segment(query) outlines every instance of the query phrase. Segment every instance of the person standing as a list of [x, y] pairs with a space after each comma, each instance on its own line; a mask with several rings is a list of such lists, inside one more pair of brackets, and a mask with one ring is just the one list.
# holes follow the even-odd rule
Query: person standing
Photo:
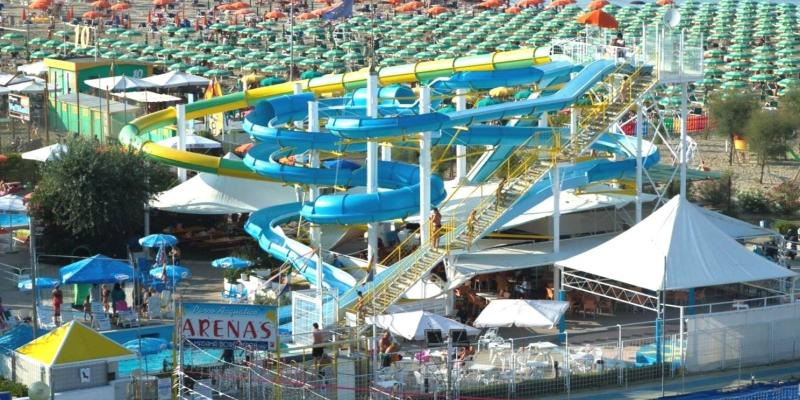
[[324, 337], [323, 333], [320, 329], [319, 324], [315, 322], [312, 326], [313, 326], [313, 343], [312, 356], [314, 360], [314, 364], [315, 370], [319, 371], [319, 367], [323, 357], [324, 357], [324, 349], [322, 345], [324, 341]]
[[60, 326], [61, 320], [61, 306], [63, 303], [63, 294], [60, 289], [60, 285], [56, 285], [50, 294], [52, 294], [53, 314], [53, 321], [56, 326]]
[[430, 217], [431, 229], [431, 247], [434, 249], [438, 249], [439, 238], [441, 234], [442, 222], [442, 217], [438, 209], [439, 208], [434, 207], [432, 213]]
[[122, 289], [119, 283], [115, 283], [110, 295], [111, 299], [111, 303], [113, 314], [116, 314], [118, 308], [121, 303], [125, 302], [125, 293]]
[[103, 305], [104, 311], [107, 315], [108, 314], [110, 306], [109, 302], [110, 298], [110, 294], [111, 292], [108, 288], [106, 284], [102, 284], [101, 287], [101, 301]]

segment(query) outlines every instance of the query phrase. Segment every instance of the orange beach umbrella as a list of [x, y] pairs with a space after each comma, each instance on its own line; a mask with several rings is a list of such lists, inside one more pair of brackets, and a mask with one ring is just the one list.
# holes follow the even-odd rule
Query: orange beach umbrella
[[607, 13], [600, 10], [596, 10], [594, 11], [588, 12], [577, 17], [577, 22], [582, 24], [593, 25], [602, 28], [612, 29], [616, 29], [620, 26], [617, 21], [614, 17]]

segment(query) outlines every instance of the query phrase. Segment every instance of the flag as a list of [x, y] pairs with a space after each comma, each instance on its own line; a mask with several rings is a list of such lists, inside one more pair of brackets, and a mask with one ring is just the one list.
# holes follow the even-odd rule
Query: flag
[[338, 3], [333, 6], [326, 12], [322, 14], [321, 19], [326, 20], [333, 20], [341, 18], [346, 18], [352, 16], [352, 11], [354, 0], [343, 0], [342, 2]]

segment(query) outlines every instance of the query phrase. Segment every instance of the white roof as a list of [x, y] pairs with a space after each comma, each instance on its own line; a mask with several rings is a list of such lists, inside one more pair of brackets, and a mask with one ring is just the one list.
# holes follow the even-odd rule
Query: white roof
[[83, 82], [88, 86], [105, 91], [109, 91], [113, 92], [118, 91], [123, 91], [137, 89], [145, 89], [158, 87], [158, 85], [152, 83], [141, 79], [124, 76], [113, 76], [115, 77], [110, 77], [86, 80]]
[[38, 61], [32, 63], [21, 65], [17, 67], [17, 71], [30, 75], [39, 75], [47, 72], [47, 67], [43, 61]]
[[23, 159], [38, 161], [43, 162], [50, 161], [57, 157], [62, 153], [67, 152], [67, 146], [62, 144], [54, 144], [20, 154]]
[[265, 207], [296, 201], [294, 188], [279, 183], [258, 181], [204, 173], [198, 173], [197, 175], [175, 187], [158, 195], [156, 199], [151, 202], [151, 207], [172, 212], [194, 214], [223, 214], [252, 212]]
[[569, 307], [569, 303], [565, 301], [508, 299], [498, 299], [490, 301], [476, 319], [474, 325], [478, 327], [518, 327], [529, 328], [544, 327], [551, 328], [558, 322]]
[[[44, 82], [36, 80], [30, 80], [0, 88], [0, 93], [7, 93], [14, 92], [12, 93], [33, 94], [42, 93], [45, 88]], [[48, 86], [50, 90], [54, 90], [55, 86], [51, 84]]]
[[372, 324], [374, 318], [377, 327], [388, 330], [394, 335], [400, 336], [408, 340], [425, 340], [425, 330], [432, 329], [437, 330], [441, 330], [443, 336], [448, 337], [450, 329], [462, 329], [466, 330], [468, 335], [476, 335], [480, 333], [480, 330], [445, 317], [425, 311], [413, 311], [407, 312], [395, 313], [366, 318], [367, 324]]
[[16, 74], [0, 73], [0, 86], [7, 86], [34, 80], [33, 77]]
[[162, 88], [170, 88], [186, 86], [206, 86], [210, 81], [209, 79], [179, 71], [172, 71], [167, 73], [144, 78], [143, 80], [156, 85]]
[[179, 97], [148, 91], [136, 91], [132, 92], [128, 92], [114, 93], [113, 96], [124, 99], [127, 99], [143, 103], [175, 102], [179, 102], [183, 100]]
[[723, 214], [707, 209], [700, 207], [699, 210], [705, 215], [707, 219], [724, 232], [734, 238], [740, 239], [781, 235], [770, 229], [764, 228]]
[[[221, 148], [221, 143], [198, 135], [185, 135], [185, 143], [186, 149], [208, 149]], [[158, 145], [178, 149], [178, 136], [174, 136], [157, 142]]]
[[[614, 207], [618, 209], [626, 206], [635, 200], [635, 196], [622, 193], [615, 193], [612, 191], [604, 193], [594, 193], [583, 191], [576, 193], [576, 190], [563, 190], [560, 195], [560, 211], [562, 215], [571, 213], [582, 212], [596, 209]], [[507, 229], [522, 225], [529, 222], [552, 216], [554, 211], [553, 202], [553, 197], [551, 196], [540, 202], [528, 210], [515, 217], [503, 225], [502, 229]], [[649, 194], [642, 194], [642, 202], [648, 202], [653, 201], [657, 196]]]
[[676, 196], [655, 212], [635, 226], [597, 247], [557, 263], [562, 267], [584, 272], [653, 291], [662, 290], [672, 290], [783, 278], [798, 275], [793, 272], [770, 261], [748, 250], [714, 224], [700, 207]]
[[456, 255], [447, 268], [448, 288], [456, 288], [475, 276], [499, 272], [542, 266], [551, 265], [597, 246], [613, 238], [617, 233], [598, 235], [560, 240], [560, 253], [552, 253], [553, 245], [552, 241], [532, 243], [524, 243], [512, 246], [497, 247], [470, 253]]

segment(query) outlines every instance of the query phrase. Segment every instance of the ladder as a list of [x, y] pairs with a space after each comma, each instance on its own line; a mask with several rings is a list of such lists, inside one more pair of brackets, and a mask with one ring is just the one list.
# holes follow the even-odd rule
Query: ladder
[[[423, 237], [423, 244], [413, 252], [394, 265], [392, 272], [374, 285], [357, 303], [348, 305], [345, 311], [348, 320], [357, 322], [358, 326], [363, 326], [365, 317], [382, 314], [394, 303], [414, 284], [444, 259], [451, 250], [467, 249], [471, 243], [479, 238], [519, 199], [537, 182], [549, 173], [551, 162], [543, 162], [540, 158], [538, 152], [520, 148], [520, 152], [527, 152], [525, 160], [517, 162], [513, 170], [509, 172], [502, 187], [492, 196], [487, 196], [477, 207], [479, 216], [470, 233], [465, 221], [458, 221], [449, 226], [445, 225], [439, 240], [440, 248], [433, 248]], [[635, 104], [636, 99], [646, 93], [657, 83], [657, 79], [651, 72], [651, 67], [635, 68], [624, 64], [609, 76], [633, 70], [625, 79], [617, 93], [610, 93], [608, 101], [595, 107], [591, 112], [580, 120], [578, 132], [567, 145], [556, 149], [554, 159], [574, 162], [601, 134], [605, 132], [626, 112]]]

